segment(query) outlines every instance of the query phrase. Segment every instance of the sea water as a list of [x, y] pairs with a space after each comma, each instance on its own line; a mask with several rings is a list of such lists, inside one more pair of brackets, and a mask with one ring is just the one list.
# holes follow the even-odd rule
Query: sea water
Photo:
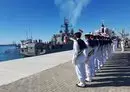
[[9, 60], [21, 58], [22, 56], [20, 53], [20, 52], [19, 48], [14, 45], [2, 45], [4, 46], [0, 45], [0, 62], [4, 61], [8, 61]]

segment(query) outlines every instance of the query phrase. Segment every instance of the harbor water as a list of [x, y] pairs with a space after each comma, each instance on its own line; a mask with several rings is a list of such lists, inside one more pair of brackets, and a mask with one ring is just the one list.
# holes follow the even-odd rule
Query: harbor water
[[5, 61], [11, 60], [14, 59], [22, 58], [22, 55], [20, 53], [19, 48], [14, 45], [2, 45], [4, 46], [0, 45], [0, 62]]

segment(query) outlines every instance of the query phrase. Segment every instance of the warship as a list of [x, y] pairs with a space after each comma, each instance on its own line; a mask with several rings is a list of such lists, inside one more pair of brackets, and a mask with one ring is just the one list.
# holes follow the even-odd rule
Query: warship
[[51, 39], [51, 41], [47, 42], [42, 42], [42, 40], [41, 39], [37, 40], [33, 40], [31, 37], [31, 39], [21, 40], [20, 47], [20, 54], [21, 54], [26, 57], [31, 56], [41, 55], [55, 52], [70, 50], [72, 49], [72, 41], [68, 39], [71, 37], [73, 37], [74, 31], [71, 25], [70, 24], [68, 19], [64, 18], [64, 23], [65, 24], [61, 25], [61, 29], [58, 34], [54, 34]]

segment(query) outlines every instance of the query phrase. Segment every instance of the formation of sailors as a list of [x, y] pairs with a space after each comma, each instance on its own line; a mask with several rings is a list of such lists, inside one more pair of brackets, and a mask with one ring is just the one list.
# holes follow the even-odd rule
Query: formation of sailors
[[107, 59], [111, 57], [112, 51], [112, 46], [111, 48], [112, 40], [108, 37], [106, 37], [97, 35], [85, 34], [85, 40], [82, 40], [81, 37], [82, 33], [81, 32], [77, 32], [74, 34], [74, 38], [71, 38], [71, 41], [72, 39], [74, 43], [73, 44], [73, 48], [74, 52], [73, 54], [72, 63], [74, 64], [76, 73], [79, 80], [79, 83], [75, 85], [78, 87], [84, 87], [88, 86], [86, 84], [87, 82], [91, 82], [93, 78], [94, 77], [96, 72], [100, 71], [101, 67], [103, 67], [103, 66], [107, 60]]

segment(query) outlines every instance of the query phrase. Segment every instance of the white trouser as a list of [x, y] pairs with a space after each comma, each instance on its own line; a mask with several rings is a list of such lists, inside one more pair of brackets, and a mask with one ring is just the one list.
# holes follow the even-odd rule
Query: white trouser
[[89, 59], [86, 63], [86, 80], [91, 81], [92, 77], [91, 72], [91, 67]]
[[98, 47], [99, 46], [95, 47], [94, 55], [94, 59], [95, 71], [99, 70], [98, 69]]
[[113, 51], [114, 53], [117, 48], [117, 44], [114, 43], [113, 46]]
[[108, 58], [110, 58], [112, 54], [112, 51], [111, 44], [108, 44], [108, 52], [107, 50], [108, 54]]
[[106, 59], [108, 59], [108, 45], [106, 45]]
[[105, 65], [106, 59], [106, 45], [104, 45], [103, 48], [103, 53], [102, 51], [103, 55], [103, 61]]
[[124, 52], [124, 45], [125, 44], [121, 43], [121, 51]]
[[110, 43], [108, 46], [108, 58], [111, 58], [112, 54], [112, 45]]
[[100, 70], [100, 66], [102, 61], [101, 52], [101, 46], [98, 46], [98, 48], [96, 52], [96, 56], [95, 63], [96, 66], [95, 66], [97, 70]]
[[86, 74], [85, 63], [79, 63], [75, 65], [75, 68], [77, 76], [80, 82], [85, 82], [86, 76]]
[[104, 62], [103, 61], [103, 55], [102, 51], [103, 49], [101, 45], [98, 50], [97, 58], [98, 62], [98, 69], [102, 68], [100, 67], [103, 66]]
[[95, 77], [95, 70], [94, 59], [94, 55], [92, 55], [88, 58], [88, 62], [86, 64], [86, 72], [88, 80], [90, 79], [91, 80], [94, 75]]
[[92, 77], [95, 76], [95, 67], [94, 60], [94, 56], [95, 55], [91, 56], [89, 60], [90, 60], [91, 71], [91, 75]]

